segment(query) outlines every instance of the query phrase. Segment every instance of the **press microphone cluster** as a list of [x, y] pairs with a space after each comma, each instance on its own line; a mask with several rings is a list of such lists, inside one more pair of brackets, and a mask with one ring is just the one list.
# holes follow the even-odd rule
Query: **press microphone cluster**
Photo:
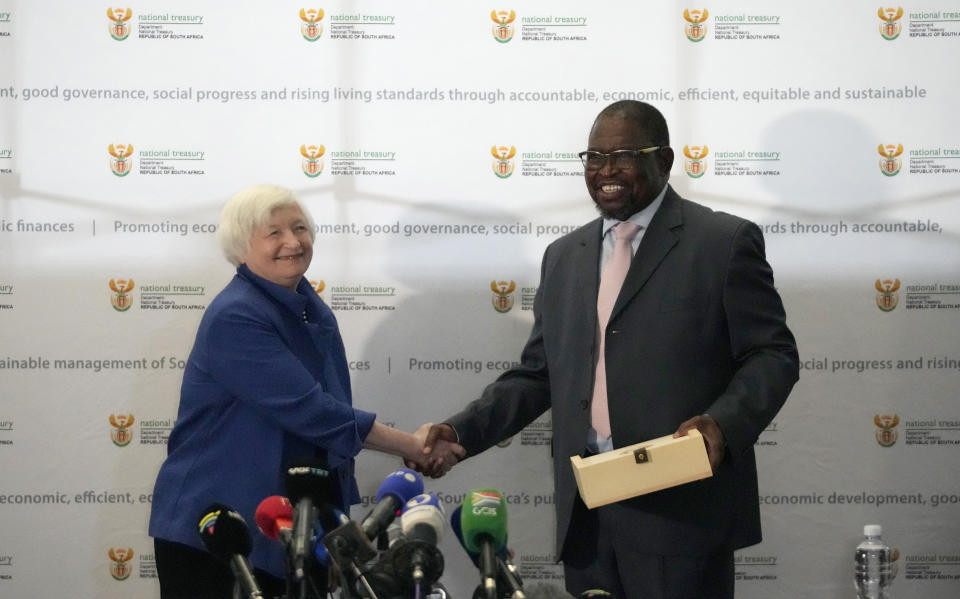
[[[331, 505], [338, 501], [334, 474], [319, 461], [295, 465], [285, 472], [288, 497], [273, 495], [262, 500], [253, 516], [262, 535], [283, 545], [286, 557], [287, 599], [321, 599], [333, 591], [328, 582], [332, 578], [338, 581], [341, 599], [445, 599], [448, 595], [441, 581], [446, 561], [438, 545], [448, 524], [443, 505], [436, 494], [424, 493], [423, 480], [417, 472], [403, 468], [388, 475], [377, 491], [375, 504], [361, 521], [353, 521]], [[522, 583], [507, 549], [507, 519], [505, 498], [494, 489], [477, 489], [469, 491], [448, 522], [467, 554], [479, 568], [480, 580], [474, 599], [527, 599]], [[224, 504], [212, 504], [199, 517], [199, 533], [207, 550], [229, 564], [244, 599], [258, 599], [262, 596], [247, 560], [252, 548], [251, 534], [240, 514]]]

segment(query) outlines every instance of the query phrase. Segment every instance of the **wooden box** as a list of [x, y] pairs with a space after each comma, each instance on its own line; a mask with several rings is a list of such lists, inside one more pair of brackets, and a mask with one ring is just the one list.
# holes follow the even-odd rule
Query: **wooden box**
[[685, 437], [674, 438], [670, 435], [585, 458], [574, 456], [570, 458], [581, 497], [589, 509], [712, 476], [712, 472], [703, 439], [699, 431], [692, 429]]

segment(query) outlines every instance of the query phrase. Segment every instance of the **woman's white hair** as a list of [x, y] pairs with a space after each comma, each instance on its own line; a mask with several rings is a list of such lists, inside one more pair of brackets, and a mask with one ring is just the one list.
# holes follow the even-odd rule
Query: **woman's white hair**
[[308, 224], [311, 239], [315, 238], [316, 227], [311, 215], [300, 202], [292, 190], [273, 185], [257, 185], [238, 192], [224, 205], [217, 234], [219, 243], [227, 260], [236, 266], [242, 262], [250, 247], [250, 241], [254, 230], [267, 222], [276, 209], [291, 205], [299, 208]]

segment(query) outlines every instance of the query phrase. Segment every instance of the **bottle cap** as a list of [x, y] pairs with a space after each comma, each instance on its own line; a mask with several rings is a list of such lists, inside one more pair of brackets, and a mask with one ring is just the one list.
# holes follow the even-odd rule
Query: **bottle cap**
[[863, 533], [866, 536], [881, 536], [882, 532], [882, 526], [877, 524], [869, 524], [864, 526]]

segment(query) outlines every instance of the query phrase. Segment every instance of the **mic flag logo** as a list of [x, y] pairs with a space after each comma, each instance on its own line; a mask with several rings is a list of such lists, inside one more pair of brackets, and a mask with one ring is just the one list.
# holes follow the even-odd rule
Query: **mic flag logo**
[[322, 144], [318, 146], [314, 145], [307, 146], [301, 144], [300, 152], [304, 159], [301, 163], [303, 173], [310, 178], [314, 178], [321, 174], [323, 170], [324, 164], [321, 158], [325, 152], [325, 148]]
[[888, 280], [883, 280], [877, 279], [875, 283], [875, 287], [878, 292], [875, 297], [877, 306], [881, 311], [888, 312], [892, 311], [897, 307], [899, 299], [897, 291], [900, 287], [900, 279]]
[[704, 160], [708, 153], [708, 146], [694, 146], [692, 147], [685, 145], [683, 149], [683, 154], [688, 159], [684, 161], [684, 168], [687, 175], [692, 178], [700, 178], [705, 174], [707, 165]]
[[512, 280], [508, 283], [505, 281], [494, 281], [490, 282], [490, 287], [494, 294], [491, 299], [493, 307], [498, 313], [506, 313], [510, 311], [514, 304], [513, 292], [516, 290], [516, 283]]
[[108, 151], [111, 156], [110, 163], [111, 172], [119, 177], [124, 177], [132, 170], [133, 162], [130, 156], [132, 156], [134, 148], [132, 145], [114, 144], [108, 145]]
[[110, 565], [110, 573], [113, 578], [118, 581], [126, 580], [130, 575], [133, 569], [126, 563], [133, 558], [134, 552], [132, 548], [109, 548], [108, 555], [112, 563]]
[[501, 503], [501, 497], [498, 493], [490, 491], [473, 491], [470, 498], [471, 504], [471, 509], [474, 514], [481, 515], [487, 515], [496, 516]]
[[685, 8], [683, 15], [684, 19], [688, 22], [685, 26], [685, 32], [687, 39], [693, 42], [699, 42], [706, 38], [707, 28], [704, 22], [709, 16], [709, 12], [707, 9], [691, 11]]
[[109, 282], [109, 288], [114, 292], [111, 296], [111, 303], [114, 309], [120, 312], [124, 312], [130, 309], [133, 302], [130, 293], [134, 287], [134, 279], [125, 280], [121, 279], [117, 280], [111, 279]]
[[887, 415], [881, 415], [879, 414], [874, 416], [874, 424], [878, 427], [875, 433], [875, 437], [879, 445], [883, 447], [891, 447], [896, 443], [898, 436], [896, 428], [899, 423], [899, 418], [897, 414]]
[[323, 19], [325, 12], [321, 9], [305, 9], [301, 8], [299, 15], [302, 22], [300, 26], [301, 33], [304, 39], [310, 42], [315, 42], [322, 36], [323, 28], [319, 22]]
[[901, 6], [895, 9], [891, 8], [879, 8], [877, 13], [879, 17], [883, 22], [879, 25], [879, 30], [882, 37], [886, 40], [891, 41], [899, 37], [902, 30], [902, 26], [899, 21], [903, 15], [903, 10]]
[[507, 147], [505, 146], [491, 146], [491, 153], [495, 160], [492, 165], [493, 171], [496, 176], [502, 179], [510, 178], [514, 171], [514, 164], [512, 158], [516, 155], [517, 151], [514, 146]]
[[110, 20], [108, 27], [108, 31], [114, 40], [121, 41], [126, 40], [130, 33], [130, 27], [128, 23], [132, 16], [132, 10], [129, 8], [107, 8], [107, 15]]
[[500, 10], [502, 11], [492, 10], [490, 16], [495, 24], [492, 29], [493, 36], [496, 41], [500, 43], [506, 43], [512, 40], [515, 32], [512, 24], [516, 17], [515, 11], [511, 10]]
[[133, 414], [121, 415], [110, 414], [109, 421], [112, 426], [111, 435], [111, 439], [116, 446], [121, 447], [127, 446], [133, 440], [133, 433], [130, 429], [134, 423], [135, 419]]
[[889, 177], [895, 176], [901, 171], [902, 163], [899, 157], [903, 152], [904, 149], [902, 144], [895, 145], [891, 144], [886, 145], [880, 144], [878, 147], [878, 152], [883, 158], [878, 162], [882, 173]]

